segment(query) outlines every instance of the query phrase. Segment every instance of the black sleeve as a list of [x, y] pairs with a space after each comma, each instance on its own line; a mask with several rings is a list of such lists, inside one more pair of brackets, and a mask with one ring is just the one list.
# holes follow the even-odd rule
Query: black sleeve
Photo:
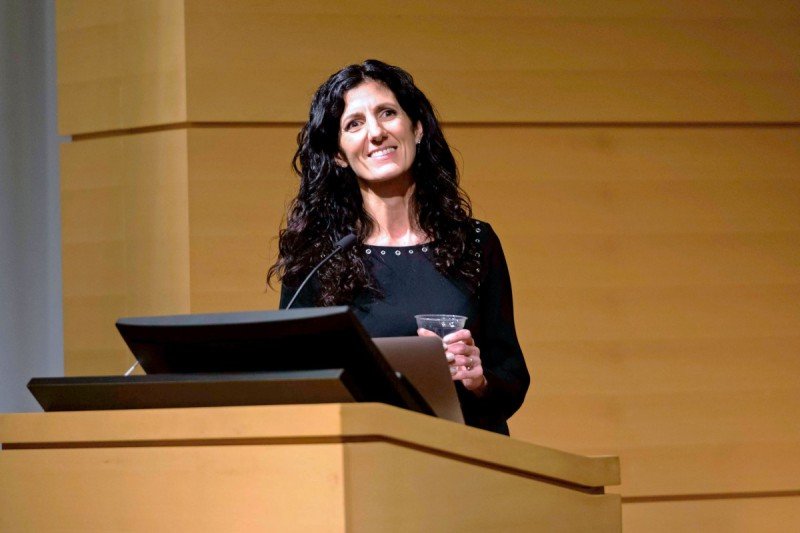
[[480, 323], [479, 344], [482, 362], [487, 382], [487, 388], [481, 396], [472, 395], [468, 402], [472, 404], [475, 414], [481, 419], [480, 426], [507, 430], [506, 422], [521, 406], [530, 384], [530, 378], [515, 329], [510, 276], [500, 241], [490, 226], [484, 222], [478, 226], [482, 232], [482, 277], [479, 289]]

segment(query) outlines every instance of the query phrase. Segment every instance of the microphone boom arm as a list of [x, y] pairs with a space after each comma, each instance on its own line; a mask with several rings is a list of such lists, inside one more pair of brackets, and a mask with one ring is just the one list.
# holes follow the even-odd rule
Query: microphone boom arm
[[326, 263], [329, 259], [337, 253], [351, 247], [356, 242], [356, 234], [350, 233], [338, 241], [333, 251], [328, 254], [325, 258], [316, 265], [303, 281], [285, 308], [286, 309], [290, 308], [304, 287], [320, 267]]

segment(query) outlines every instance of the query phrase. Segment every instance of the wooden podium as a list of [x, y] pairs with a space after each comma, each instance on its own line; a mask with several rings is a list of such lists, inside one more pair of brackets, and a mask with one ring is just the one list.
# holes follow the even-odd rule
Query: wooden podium
[[317, 532], [396, 531], [621, 531], [621, 504], [619, 495], [604, 494], [604, 486], [619, 484], [619, 463], [616, 457], [587, 458], [553, 450], [386, 405], [369, 403], [70, 412], [0, 415], [0, 531], [105, 531], [179, 532], [290, 531]]

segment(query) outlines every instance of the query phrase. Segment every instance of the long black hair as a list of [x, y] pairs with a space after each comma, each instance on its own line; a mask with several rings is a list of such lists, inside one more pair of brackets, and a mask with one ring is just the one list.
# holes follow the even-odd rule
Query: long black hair
[[465, 192], [460, 187], [457, 167], [429, 99], [415, 86], [412, 76], [402, 69], [376, 60], [368, 60], [360, 64], [350, 65], [333, 74], [316, 92], [312, 100], [308, 121], [297, 135], [298, 147], [293, 159], [293, 168], [300, 178], [299, 193], [290, 205], [285, 228], [279, 232], [279, 258], [268, 270], [267, 281], [278, 278], [288, 287], [296, 287], [319, 260], [332, 250], [336, 241], [351, 231], [358, 236], [358, 245], [336, 256], [317, 272], [319, 290], [317, 304], [323, 306], [352, 303], [357, 293], [366, 290], [379, 298], [381, 292], [374, 284], [363, 258], [363, 242], [371, 234], [375, 223], [364, 209], [356, 175], [351, 168], [338, 165], [340, 120], [345, 108], [345, 93], [366, 81], [376, 81], [389, 88], [414, 126], [421, 123], [423, 133], [411, 171], [415, 186], [410, 216], [432, 242], [434, 265], [443, 274], [460, 279], [472, 290], [477, 286], [479, 260], [470, 237], [471, 205]]

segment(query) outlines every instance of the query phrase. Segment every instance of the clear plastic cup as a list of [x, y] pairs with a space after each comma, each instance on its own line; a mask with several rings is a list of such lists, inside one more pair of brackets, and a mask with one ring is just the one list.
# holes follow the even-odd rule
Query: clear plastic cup
[[464, 328], [467, 318], [464, 316], [448, 314], [424, 314], [415, 316], [418, 328], [423, 328], [431, 331], [442, 338], [449, 334]]

